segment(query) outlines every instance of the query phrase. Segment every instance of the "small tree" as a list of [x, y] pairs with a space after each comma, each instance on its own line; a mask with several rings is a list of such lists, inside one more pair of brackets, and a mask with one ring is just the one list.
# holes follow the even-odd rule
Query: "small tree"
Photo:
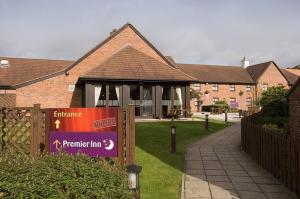
[[200, 101], [201, 95], [201, 93], [197, 92], [195, 89], [191, 88], [190, 91], [190, 99], [196, 99], [197, 101], [197, 111], [199, 112], [200, 111], [200, 107], [202, 103], [201, 99]]
[[259, 103], [262, 107], [263, 114], [267, 116], [288, 117], [288, 112], [289, 108], [287, 96], [289, 91], [282, 86], [277, 86], [279, 87], [271, 87], [267, 90], [262, 93], [262, 96]]

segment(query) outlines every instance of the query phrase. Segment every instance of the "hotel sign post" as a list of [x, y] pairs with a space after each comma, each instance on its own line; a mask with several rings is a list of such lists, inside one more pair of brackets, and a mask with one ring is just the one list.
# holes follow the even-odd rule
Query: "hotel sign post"
[[71, 154], [82, 153], [92, 157], [103, 157], [118, 158], [121, 165], [134, 163], [134, 157], [135, 131], [133, 123], [134, 123], [134, 112], [131, 107], [126, 109], [118, 108], [66, 108], [48, 109], [48, 113], [46, 115], [46, 140], [49, 140], [48, 145], [46, 141], [46, 150], [54, 154], [62, 151]]

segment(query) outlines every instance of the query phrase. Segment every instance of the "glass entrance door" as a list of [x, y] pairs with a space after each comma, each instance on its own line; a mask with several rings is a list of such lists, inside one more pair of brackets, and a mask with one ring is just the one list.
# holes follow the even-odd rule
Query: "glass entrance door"
[[152, 117], [153, 115], [153, 108], [152, 104], [153, 106], [152, 97], [152, 86], [143, 86], [143, 95], [142, 112], [142, 116], [145, 117]]

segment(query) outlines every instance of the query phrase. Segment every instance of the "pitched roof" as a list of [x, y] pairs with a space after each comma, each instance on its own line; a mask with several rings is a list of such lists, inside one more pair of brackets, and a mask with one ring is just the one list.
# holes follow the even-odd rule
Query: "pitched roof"
[[134, 27], [131, 23], [127, 23], [117, 30], [114, 30], [107, 38], [97, 45], [92, 49], [84, 55], [71, 65], [67, 68], [65, 70], [66, 72], [72, 68], [81, 61], [101, 47], [112, 39], [125, 29], [128, 27], [130, 28], [144, 41], [168, 64], [176, 68], [176, 66], [172, 63], [157, 49]]
[[185, 64], [177, 63], [177, 66], [184, 72], [196, 78], [197, 78], [198, 81], [208, 83], [225, 83], [250, 84], [254, 84], [254, 82], [251, 77], [248, 73], [245, 68], [238, 66], [229, 66], [211, 65], [189, 64]]
[[273, 64], [278, 70], [281, 74], [286, 80], [289, 84], [290, 83], [289, 79], [285, 76], [283, 72], [277, 65], [274, 61], [269, 61], [267, 62], [266, 62], [254, 65], [249, 66], [246, 68], [249, 73], [255, 82], [257, 82], [260, 77], [269, 66]]
[[184, 73], [178, 69], [168, 65], [164, 64], [149, 56], [139, 51], [128, 45], [117, 52], [104, 62], [90, 71], [80, 77], [86, 79], [102, 79], [111, 80], [109, 79], [118, 80], [134, 80], [165, 81], [195, 81], [195, 79]]
[[248, 66], [246, 69], [254, 81], [256, 82], [263, 73], [269, 66], [272, 62], [273, 61], [268, 61], [270, 62], [266, 62], [254, 65]]
[[300, 74], [300, 70], [298, 69], [281, 69], [282, 72], [291, 85], [294, 85], [298, 78], [299, 78]]
[[18, 58], [4, 57], [0, 57], [0, 60], [8, 60], [9, 64], [9, 66], [5, 68], [0, 68], [0, 86], [5, 87], [3, 86], [11, 87], [9, 86], [14, 86], [30, 81], [34, 80], [43, 76], [48, 75], [55, 72], [60, 71], [64, 69], [72, 63], [74, 62], [72, 61], [59, 60], [37, 59]]
[[[87, 57], [112, 39], [116, 36], [126, 28], [129, 27], [143, 40], [166, 62], [166, 64], [175, 68], [177, 67], [172, 63], [146, 39], [132, 24], [127, 23], [117, 30], [113, 32], [103, 41], [77, 60], [75, 61], [71, 61], [49, 60], [40, 59], [40, 64], [37, 59], [30, 59], [12, 58], [9, 59], [16, 59], [14, 60], [20, 59], [16, 67], [20, 69], [13, 71], [12, 68], [7, 69], [0, 71], [0, 87], [20, 87], [40, 81], [44, 80], [48, 78], [66, 73]], [[32, 68], [34, 72], [32, 75], [30, 71]], [[31, 62], [29, 61], [32, 60], [32, 62], [28, 65], [27, 61]], [[27, 74], [23, 78], [23, 72]], [[33, 64], [34, 60], [37, 60], [37, 62]], [[2, 78], [7, 76], [10, 76], [4, 79]], [[18, 77], [14, 80], [15, 75]], [[22, 72], [17, 74], [18, 71]]]

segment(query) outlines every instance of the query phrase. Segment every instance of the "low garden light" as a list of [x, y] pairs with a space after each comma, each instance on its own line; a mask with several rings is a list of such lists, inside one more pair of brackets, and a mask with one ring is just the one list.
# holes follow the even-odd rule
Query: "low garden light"
[[172, 125], [171, 128], [171, 153], [176, 153], [176, 126]]
[[137, 165], [127, 165], [126, 168], [128, 175], [128, 186], [129, 190], [135, 193], [135, 198], [140, 198], [140, 188], [139, 175], [142, 169], [142, 167]]
[[209, 117], [207, 113], [205, 116], [205, 130], [208, 130], [209, 128], [209, 121], [208, 117]]

